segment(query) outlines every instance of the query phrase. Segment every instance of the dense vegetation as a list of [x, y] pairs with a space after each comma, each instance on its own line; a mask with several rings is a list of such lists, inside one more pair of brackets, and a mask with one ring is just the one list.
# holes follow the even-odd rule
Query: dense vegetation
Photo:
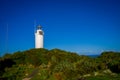
[[57, 49], [50, 50], [44, 49], [33, 49], [29, 50], [21, 52], [16, 52], [13, 54], [6, 54], [2, 57], [0, 59], [0, 80], [120, 80], [120, 53], [118, 52], [103, 52], [99, 57], [93, 58], [88, 57], [90, 56], [79, 55], [75, 53], [71, 52], [69, 52]]

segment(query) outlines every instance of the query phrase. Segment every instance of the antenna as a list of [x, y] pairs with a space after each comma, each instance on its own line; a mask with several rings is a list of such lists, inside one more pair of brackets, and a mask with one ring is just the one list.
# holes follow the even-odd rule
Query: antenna
[[6, 32], [6, 53], [8, 53], [8, 25], [7, 23]]
[[36, 31], [36, 20], [34, 20], [34, 34]]

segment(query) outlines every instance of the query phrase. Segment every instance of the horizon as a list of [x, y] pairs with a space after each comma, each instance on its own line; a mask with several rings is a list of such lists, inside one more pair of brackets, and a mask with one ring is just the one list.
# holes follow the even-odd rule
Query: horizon
[[[34, 38], [34, 27], [40, 24], [41, 25], [44, 32], [44, 48], [49, 50], [52, 49], [56, 48], [72, 52], [75, 52], [81, 55], [81, 54], [88, 55], [92, 55], [101, 54], [101, 52], [107, 51], [111, 51], [120, 52], [120, 22], [120, 4], [119, 6], [120, 2], [119, 0], [68, 0], [38, 0], [29, 0], [31, 1], [25, 0], [10, 0], [12, 1], [6, 0], [0, 0], [0, 56], [5, 54], [6, 52], [11, 53], [15, 53], [13, 52], [28, 50], [34, 48], [34, 43], [35, 45]], [[36, 25], [35, 23], [36, 20]], [[8, 27], [8, 32], [7, 30]]]

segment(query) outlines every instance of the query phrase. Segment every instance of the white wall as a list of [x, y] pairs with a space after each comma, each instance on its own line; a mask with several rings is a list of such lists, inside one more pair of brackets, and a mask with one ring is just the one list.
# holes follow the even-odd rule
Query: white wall
[[44, 32], [41, 30], [37, 30], [37, 32], [35, 34], [35, 48], [43, 48], [44, 43], [43, 45], [44, 42], [43, 41], [43, 35], [40, 35], [39, 32], [40, 31]]

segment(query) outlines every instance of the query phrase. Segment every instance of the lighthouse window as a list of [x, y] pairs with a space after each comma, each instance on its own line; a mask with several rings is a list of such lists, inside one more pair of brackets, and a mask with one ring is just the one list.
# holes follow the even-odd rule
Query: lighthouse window
[[41, 31], [38, 32], [40, 33], [38, 34], [43, 35], [43, 32]]

